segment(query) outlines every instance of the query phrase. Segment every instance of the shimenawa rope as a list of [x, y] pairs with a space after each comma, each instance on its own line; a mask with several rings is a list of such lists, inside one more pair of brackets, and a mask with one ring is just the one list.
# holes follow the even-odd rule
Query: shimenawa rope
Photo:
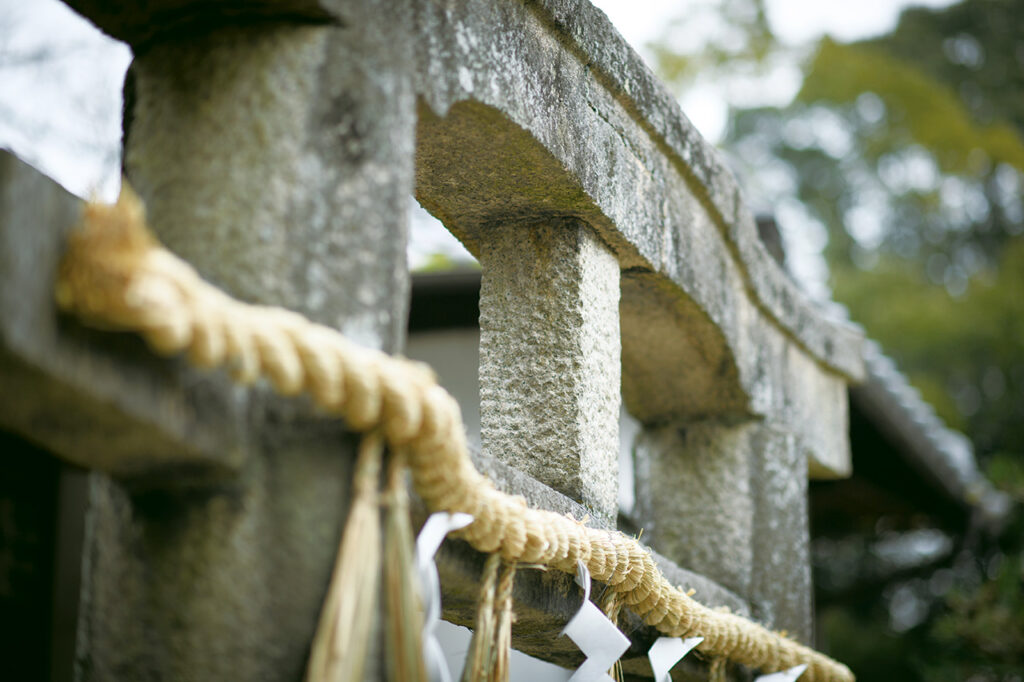
[[60, 307], [94, 323], [139, 332], [160, 355], [186, 354], [191, 362], [202, 367], [226, 367], [237, 381], [248, 384], [263, 376], [283, 395], [309, 394], [322, 409], [343, 418], [354, 431], [378, 430], [391, 447], [405, 450], [416, 490], [432, 511], [466, 512], [475, 520], [458, 534], [481, 552], [499, 553], [505, 561], [539, 564], [574, 574], [577, 560], [583, 560], [593, 577], [620, 594], [625, 605], [662, 633], [671, 636], [704, 636], [698, 650], [766, 671], [778, 671], [806, 662], [805, 682], [849, 682], [855, 678], [846, 666], [746, 619], [703, 606], [666, 581], [648, 551], [627, 535], [588, 527], [568, 517], [527, 507], [523, 500], [498, 491], [470, 462], [458, 404], [436, 381], [426, 366], [354, 345], [337, 332], [284, 309], [240, 303], [202, 280], [194, 269], [160, 246], [145, 226], [144, 207], [128, 188], [114, 205], [86, 204], [81, 227], [69, 236], [68, 250], [59, 272], [56, 295]]

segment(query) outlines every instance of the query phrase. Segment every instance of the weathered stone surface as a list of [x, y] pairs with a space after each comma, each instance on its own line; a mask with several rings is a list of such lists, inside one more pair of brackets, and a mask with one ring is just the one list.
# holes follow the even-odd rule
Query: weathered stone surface
[[733, 423], [710, 420], [645, 429], [636, 440], [637, 515], [649, 544], [679, 564], [715, 580], [750, 602], [753, 617], [771, 628], [788, 630], [804, 642], [811, 642], [811, 582], [809, 569], [806, 452], [797, 446], [795, 437], [762, 422]]
[[351, 459], [345, 455], [345, 442], [335, 425], [311, 418], [279, 426], [276, 436], [250, 458], [240, 475], [222, 487], [185, 492], [157, 489], [137, 492], [96, 472], [90, 476], [77, 662], [85, 680], [140, 680], [301, 679], [339, 538], [349, 495]]
[[793, 435], [766, 424], [757, 424], [750, 433], [751, 468], [755, 483], [752, 487], [754, 509], [752, 582], [749, 591], [744, 593], [756, 618], [776, 629], [783, 629], [803, 642], [813, 645], [813, 587], [811, 579], [806, 461], [806, 451], [801, 448]]
[[[776, 266], [756, 235], [755, 221], [742, 202], [737, 185], [712, 146], [702, 139], [680, 110], [677, 103], [600, 12], [585, 0], [548, 0], [499, 4], [465, 0], [455, 3], [418, 5], [414, 37], [421, 66], [419, 90], [435, 113], [444, 116], [455, 103], [473, 101], [492, 108], [542, 146], [543, 155], [569, 173], [560, 183], [545, 174], [533, 174], [555, 199], [548, 205], [560, 214], [591, 213], [598, 227], [619, 234], [624, 264], [642, 266], [669, 276], [690, 295], [694, 285], [669, 262], [682, 244], [664, 238], [672, 231], [709, 230], [720, 233], [720, 245], [741, 262], [740, 277], [760, 308], [821, 362], [849, 376], [862, 375], [858, 333], [823, 318]], [[352, 0], [221, 0], [148, 0], [126, 9], [88, 0], [67, 0], [70, 5], [118, 37], [137, 44], [150, 42], [160, 33], [198, 22], [207, 27], [242, 20], [334, 21], [345, 25], [359, 23], [360, 3]], [[686, 221], [661, 205], [669, 194], [684, 196], [696, 212]], [[420, 192], [425, 196], [433, 194], [435, 169], [425, 167]], [[722, 311], [700, 295], [693, 298], [715, 318]], [[499, 193], [490, 200], [491, 207], [515, 201]], [[646, 171], [652, 177], [641, 186], [632, 181]], [[512, 167], [512, 179], [529, 169]], [[633, 172], [614, 174], [607, 170], [625, 170], [632, 164]], [[517, 211], [503, 211], [506, 220]]]
[[848, 419], [848, 397], [846, 380], [832, 373], [822, 371], [820, 365], [760, 315], [755, 315], [745, 322], [742, 345], [753, 359], [752, 377], [755, 390], [750, 397], [757, 413], [769, 415], [768, 421], [792, 434], [807, 460], [807, 473], [813, 478], [840, 478], [848, 476], [851, 471]]
[[422, 112], [417, 192], [422, 201], [473, 247], [481, 225], [552, 213], [578, 216], [594, 225], [617, 253], [624, 268], [636, 267], [662, 274], [689, 296], [730, 336], [730, 304], [713, 285], [720, 270], [733, 263], [739, 291], [752, 293], [754, 303], [817, 358], [840, 373], [856, 376], [862, 372], [859, 333], [824, 319], [786, 278], [761, 245], [751, 216], [740, 200], [737, 186], [712, 147], [701, 139], [669, 95], [598, 10], [582, 0], [551, 0], [522, 4], [466, 1], [444, 5], [425, 5], [419, 17], [420, 92], [429, 111]]
[[390, 13], [397, 32], [407, 7], [395, 2], [387, 13], [348, 29], [260, 24], [220, 31], [153, 47], [132, 64], [135, 96], [125, 155], [126, 173], [146, 203], [153, 229], [167, 246], [190, 262], [205, 276], [243, 300], [262, 300], [297, 310], [363, 344], [396, 352], [403, 342], [408, 277], [403, 266], [412, 155], [414, 116], [409, 78], [395, 73], [408, 67], [409, 51], [394, 48], [400, 39], [387, 30]]
[[753, 554], [752, 541], [755, 511], [752, 488], [756, 483], [752, 476], [752, 463], [748, 443], [750, 427], [705, 421], [647, 429], [638, 436], [635, 451], [638, 519], [650, 544], [679, 564], [704, 575], [715, 576], [716, 581], [739, 594], [747, 594], [750, 588]]
[[[772, 461], [793, 476], [843, 476], [850, 470], [846, 434], [845, 381], [862, 373], [859, 331], [825, 318], [796, 289], [763, 248], [733, 180], [711, 147], [699, 138], [673, 101], [590, 4], [573, 0], [498, 5], [467, 1], [426, 7], [419, 17], [420, 111], [417, 157], [417, 197], [481, 259], [497, 232], [544, 219], [574, 217], [591, 225], [615, 253], [623, 272], [621, 314], [624, 399], [631, 413], [643, 422], [691, 427], [715, 421], [725, 425], [721, 441], [697, 468], [720, 477], [714, 494], [696, 495], [691, 509], [673, 510], [664, 498], [678, 497], [667, 483], [651, 496], [666, 508], [646, 517], [663, 524], [679, 519], [675, 528], [655, 527], [654, 535], [678, 547], [689, 546], [695, 557], [673, 555], [682, 565], [732, 581], [748, 595], [762, 590], [761, 616], [806, 637], [809, 633], [806, 604], [786, 604], [783, 595], [768, 595], [753, 578], [755, 516], [765, 515], [765, 543], [806, 543], [806, 500], [757, 498], [758, 477], [766, 466], [753, 451], [753, 433], [762, 419], [792, 439], [786, 451], [805, 457], [803, 470]], [[666, 443], [655, 479], [670, 480], [681, 455]], [[691, 544], [697, 517], [713, 524], [700, 541]], [[811, 590], [804, 568], [796, 566], [793, 589]], [[730, 544], [723, 562], [716, 561], [722, 544]]]
[[[552, 0], [522, 4], [468, 1], [424, 6], [418, 17], [419, 90], [421, 98], [417, 154], [417, 197], [478, 255], [497, 230], [548, 216], [574, 216], [590, 224], [615, 253], [623, 270], [622, 320], [623, 394], [631, 413], [644, 422], [682, 419], [767, 417], [789, 425], [804, 443], [817, 444], [824, 428], [794, 412], [763, 367], [768, 353], [760, 345], [756, 333], [766, 328], [785, 343], [770, 346], [784, 357], [767, 360], [781, 365], [793, 349], [807, 359], [803, 364], [838, 398], [847, 379], [862, 374], [860, 331], [826, 318], [798, 292], [760, 243], [754, 222], [716, 152], [701, 140], [670, 97], [598, 11], [578, 0]], [[829, 445], [811, 451], [814, 475], [843, 476], [850, 466], [842, 448]], [[799, 399], [809, 406], [819, 399], [813, 395]], [[837, 419], [846, 408], [837, 401]]]
[[317, 23], [344, 22], [342, 7], [348, 3], [343, 0], [141, 0], [129, 4], [107, 2], [103, 0], [63, 0], [72, 8], [96, 24], [99, 28], [113, 37], [126, 42], [136, 49], [144, 49], [154, 42], [215, 29], [230, 24], [278, 21]]
[[178, 362], [160, 360], [137, 338], [85, 329], [59, 315], [53, 298], [53, 285], [66, 234], [78, 219], [81, 202], [55, 183], [7, 152], [0, 152], [0, 372], [5, 390], [0, 391], [0, 425], [21, 434], [81, 466], [135, 478], [165, 476], [172, 471], [178, 481], [223, 477], [238, 469], [244, 457], [246, 396], [222, 377], [201, 375]]
[[[605, 520], [615, 511], [603, 472], [614, 469], [615, 438], [602, 469], [604, 425], [617, 423], [617, 409], [589, 424], [579, 416], [603, 411], [619, 359], [607, 360], [619, 324], [607, 309], [592, 319], [573, 307], [592, 284], [605, 290], [622, 269], [621, 327], [624, 400], [639, 420], [664, 426], [648, 432], [647, 486], [659, 486], [651, 512], [653, 540], [691, 556], [685, 564], [725, 578], [754, 603], [756, 616], [806, 636], [806, 474], [840, 476], [849, 471], [844, 382], [863, 373], [859, 332], [821, 316], [766, 254], [730, 173], [607, 20], [585, 0], [414, 2], [383, 7], [365, 0], [224, 1], [148, 0], [130, 14], [83, 0], [70, 2], [137, 48], [126, 163], [163, 238], [209, 277], [242, 298], [283, 304], [334, 325], [364, 343], [397, 350], [401, 344], [401, 234], [411, 175], [415, 95], [419, 96], [416, 194], [493, 271], [515, 273], [549, 310], [535, 326], [528, 301], [484, 293], [508, 314], [485, 321], [491, 330], [511, 330], [514, 344], [483, 341], [504, 368], [484, 378], [484, 444], [581, 501]], [[164, 593], [153, 578], [169, 565], [134, 538], [164, 534], [167, 521], [193, 545], [239, 542], [238, 561], [207, 548], [213, 585], [250, 559], [263, 545], [242, 532], [257, 528], [261, 535], [289, 532], [288, 520], [268, 529], [260, 514], [294, 492], [272, 490], [265, 474], [279, 449], [318, 453], [326, 437], [309, 428], [310, 446], [283, 446], [271, 436], [304, 419], [304, 409], [258, 399], [249, 407], [258, 448], [231, 461], [242, 471], [237, 488], [210, 499], [240, 501], [237, 517], [208, 502], [148, 506], [152, 493], [96, 479], [95, 562], [139, 594], [169, 606], [190, 603], [180, 580]], [[161, 655], [110, 608], [114, 585], [104, 574], [89, 584], [96, 602], [91, 638], [110, 643], [127, 636], [123, 652], [89, 665], [142, 670]], [[545, 262], [520, 254], [530, 242], [517, 237], [538, 225], [559, 226], [571, 257]], [[198, 647], [184, 658], [199, 668], [212, 658], [202, 637], [168, 628], [174, 646]], [[568, 235], [589, 233], [604, 263], [589, 271]], [[259, 660], [291, 674], [299, 642], [290, 632], [280, 658]], [[507, 441], [488, 443], [488, 401], [501, 406], [493, 432]], [[318, 567], [330, 562], [301, 535], [300, 546]], [[317, 513], [344, 509], [344, 492], [317, 506]], [[223, 638], [213, 615], [202, 612], [198, 625]], [[270, 625], [247, 632], [246, 641], [270, 640]], [[298, 481], [322, 466], [309, 461], [296, 466]], [[307, 585], [322, 585], [326, 575], [310, 568]], [[693, 490], [682, 511], [669, 498]], [[244, 15], [244, 26], [224, 28], [225, 19]], [[553, 276], [567, 273], [574, 278], [564, 287]], [[588, 284], [585, 272], [603, 273]]]
[[[343, 27], [254, 23], [150, 45], [133, 64], [134, 98], [127, 131], [126, 172], [147, 205], [151, 225], [160, 238], [212, 281], [244, 300], [284, 306], [339, 329], [362, 344], [394, 352], [402, 345], [407, 287], [405, 263], [406, 212], [412, 185], [414, 102], [412, 97], [407, 5], [358, 3], [358, 20]], [[89, 679], [301, 679], [348, 506], [353, 439], [338, 420], [316, 414], [307, 402], [279, 400], [260, 390], [252, 391], [246, 427], [251, 437], [248, 455], [237, 476], [214, 488], [186, 491], [137, 486], [95, 475], [90, 490], [80, 649], [81, 664]], [[374, 637], [367, 679], [382, 679], [378, 638]]]
[[623, 273], [620, 304], [623, 374], [622, 397], [631, 414], [651, 423], [670, 421], [682, 415], [694, 420], [710, 415], [744, 416], [751, 410], [750, 395], [739, 379], [737, 366], [721, 332], [700, 308], [654, 273], [631, 270]]
[[617, 513], [618, 426], [620, 403], [620, 353], [618, 334], [619, 265], [612, 253], [582, 223], [561, 221], [496, 228], [484, 240], [480, 256], [483, 272], [480, 302], [480, 405], [482, 445], [485, 451], [582, 503], [593, 514], [609, 522]]

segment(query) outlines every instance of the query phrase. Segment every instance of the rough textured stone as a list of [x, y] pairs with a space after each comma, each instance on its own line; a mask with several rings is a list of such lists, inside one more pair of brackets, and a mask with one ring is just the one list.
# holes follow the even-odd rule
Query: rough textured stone
[[[407, 68], [408, 53], [393, 48], [399, 35], [388, 35], [386, 16], [350, 29], [256, 24], [154, 46], [132, 64], [134, 103], [126, 136], [125, 171], [146, 203], [154, 231], [171, 248], [209, 278], [243, 300], [262, 300], [300, 311], [366, 345], [398, 351], [403, 341], [408, 278], [404, 268], [404, 248], [411, 172], [413, 111], [409, 77], [395, 78], [396, 71]], [[402, 3], [392, 6], [395, 27], [401, 26]]]
[[743, 346], [752, 359], [751, 382], [751, 401], [755, 413], [769, 415], [768, 421], [792, 434], [806, 457], [808, 475], [817, 478], [840, 478], [848, 476], [851, 471], [848, 419], [848, 398], [846, 380], [832, 373], [822, 371], [820, 365], [760, 315], [754, 314], [744, 322]]
[[[285, 306], [339, 329], [363, 344], [396, 352], [402, 343], [407, 287], [405, 264], [406, 211], [412, 186], [414, 112], [409, 63], [407, 5], [365, 2], [344, 27], [254, 23], [147, 46], [134, 63], [125, 159], [127, 174], [147, 204], [150, 222], [159, 237], [211, 280], [244, 300]], [[316, 414], [306, 401], [286, 401], [252, 391], [247, 426], [252, 446], [237, 476], [216, 487], [185, 491], [167, 489], [171, 482], [143, 488], [95, 474], [90, 489], [79, 662], [87, 679], [301, 679], [349, 501], [352, 439], [338, 420]], [[381, 680], [378, 637], [366, 677]]]
[[[417, 2], [415, 42], [421, 71], [419, 90], [435, 113], [442, 116], [457, 102], [475, 101], [493, 108], [536, 139], [565, 177], [563, 183], [543, 174], [535, 174], [552, 196], [576, 199], [557, 206], [557, 213], [586, 216], [623, 246], [619, 257], [670, 277], [715, 318], [724, 309], [696, 291], [686, 272], [676, 272], [671, 259], [689, 238], [680, 232], [674, 240], [666, 232], [700, 230], [716, 232], [720, 238], [716, 248], [741, 261], [740, 278], [759, 306], [813, 355], [840, 372], [854, 377], [863, 375], [858, 333], [825, 320], [781, 272], [759, 241], [753, 217], [743, 203], [737, 185], [714, 148], [703, 140], [680, 110], [677, 103], [601, 13], [586, 0], [536, 0], [520, 3], [493, 3], [478, 0], [443, 3]], [[92, 0], [65, 0], [112, 35], [147, 49], [164, 34], [180, 37], [239, 21], [291, 20], [359, 25], [359, 0], [221, 0], [145, 0], [128, 10]], [[664, 204], [669, 196], [682, 197], [694, 212], [686, 219]], [[439, 181], [433, 168], [424, 168], [421, 195], [427, 197]], [[457, 217], [441, 197], [429, 197], [436, 210]], [[481, 182], [504, 181], [504, 172]], [[534, 194], [532, 210], [544, 203]], [[498, 195], [486, 204], [509, 200]]]
[[[806, 636], [806, 474], [840, 476], [849, 472], [844, 383], [863, 374], [859, 331], [826, 318], [798, 292], [765, 251], [730, 173], [604, 16], [584, 0], [370, 2], [366, 0], [225, 1], [147, 0], [129, 13], [86, 0], [72, 0], [101, 26], [132, 41], [137, 53], [125, 165], [149, 205], [159, 234], [209, 277], [240, 297], [288, 305], [372, 345], [400, 348], [402, 314], [401, 235], [416, 127], [416, 194], [484, 263], [500, 284], [484, 289], [483, 436], [487, 448], [583, 502], [606, 521], [614, 511], [615, 424], [619, 357], [610, 358], [620, 318], [604, 308], [621, 268], [623, 394], [632, 415], [655, 427], [642, 437], [650, 457], [638, 459], [638, 477], [656, 489], [648, 515], [654, 540], [734, 585], [756, 606], [754, 615]], [[238, 501], [238, 515], [210, 502], [147, 506], [151, 493], [96, 478], [93, 560], [125, 583], [128, 594], [190, 605], [183, 580], [161, 593], [139, 539], [173, 528], [210, 554], [210, 584], [225, 588], [217, 561], [234, 570], [263, 545], [255, 538], [289, 531], [288, 520], [266, 529], [261, 514], [295, 491], [272, 489], [267, 481], [277, 450], [318, 453], [324, 436], [309, 428], [310, 447], [285, 446], [271, 437], [303, 419], [305, 409], [257, 399], [249, 407], [255, 430], [254, 456], [230, 460], [242, 470], [236, 486], [209, 499]], [[114, 583], [104, 576], [93, 578], [95, 639], [110, 642], [125, 634], [124, 654], [88, 663], [140, 671], [161, 655], [110, 609]], [[165, 636], [198, 666], [210, 659], [202, 637], [172, 630]], [[297, 637], [277, 659], [253, 659], [283, 668], [296, 659]], [[239, 542], [239, 564], [213, 550], [222, 541]], [[317, 513], [344, 508], [343, 493], [317, 505]], [[203, 612], [199, 625], [224, 638], [212, 614]], [[294, 472], [299, 482], [321, 466], [306, 460]], [[553, 240], [534, 255], [527, 234]], [[603, 254], [599, 268], [579, 256], [588, 250]], [[19, 360], [24, 384], [39, 371]], [[129, 408], [119, 404], [108, 424], [116, 425]], [[514, 297], [514, 280], [536, 300]], [[223, 24], [244, 14], [243, 26], [227, 29]], [[488, 341], [499, 331], [512, 341]], [[251, 642], [269, 633], [256, 627]], [[606, 298], [587, 299], [591, 287]]]
[[620, 349], [618, 339], [619, 265], [609, 250], [581, 223], [571, 221], [502, 227], [492, 231], [480, 252], [483, 274], [480, 301], [480, 393], [481, 441], [485, 451], [582, 503], [589, 511], [605, 520], [613, 520], [617, 511], [618, 426], [620, 399]]
[[[810, 406], [820, 398], [785, 394], [766, 373], [765, 362], [782, 366], [794, 351], [807, 359], [803, 364], [837, 398], [848, 378], [862, 375], [861, 334], [847, 324], [829, 320], [800, 294], [760, 243], [755, 224], [717, 153], [697, 135], [676, 104], [600, 14], [584, 1], [556, 0], [519, 4], [465, 0], [441, 5], [425, 3], [417, 17], [420, 108], [417, 154], [417, 197], [478, 256], [497, 231], [550, 216], [573, 216], [589, 224], [615, 253], [624, 272], [622, 297], [624, 398], [632, 414], [642, 421], [766, 417], [788, 425], [806, 443], [819, 444], [821, 433], [841, 421], [846, 406], [837, 401], [836, 417], [820, 427], [801, 410], [792, 411], [787, 400]], [[848, 473], [849, 457], [830, 441], [811, 451], [814, 475], [839, 476]], [[765, 351], [757, 334], [766, 329], [780, 341]]]
[[750, 588], [753, 554], [752, 541], [755, 508], [751, 489], [753, 485], [751, 454], [747, 443], [750, 427], [707, 421], [645, 429], [635, 443], [635, 471], [637, 490], [637, 516], [648, 542], [674, 561], [698, 573], [715, 577], [716, 581], [739, 594], [747, 594]]
[[305, 423], [294, 420], [251, 458], [239, 476], [224, 486], [182, 493], [159, 489], [136, 491], [95, 472], [90, 478], [77, 661], [82, 680], [138, 680], [301, 679], [336, 549], [349, 496], [351, 463], [336, 425], [312, 419]]
[[682, 415], [695, 420], [710, 415], [747, 415], [750, 410], [750, 397], [740, 383], [736, 364], [720, 331], [690, 298], [681, 296], [662, 280], [650, 272], [626, 271], [622, 277], [622, 301], [620, 306], [623, 371], [622, 393], [624, 402], [632, 414], [652, 424], [675, 419]]
[[441, 5], [425, 4], [418, 17], [419, 89], [424, 102], [420, 126], [417, 195], [474, 249], [477, 229], [490, 223], [551, 213], [578, 216], [595, 226], [616, 251], [624, 268], [640, 268], [662, 274], [689, 296], [729, 335], [730, 302], [710, 283], [727, 261], [735, 263], [738, 288], [801, 345], [837, 372], [854, 376], [862, 374], [859, 332], [826, 319], [797, 291], [760, 243], [752, 216], [742, 203], [736, 184], [712, 147], [701, 139], [675, 102], [598, 10], [584, 0], [548, 0], [519, 4], [468, 0]]
[[0, 372], [5, 390], [0, 391], [0, 425], [30, 438], [78, 465], [129, 477], [161, 477], [172, 471], [178, 481], [218, 478], [235, 472], [244, 458], [246, 395], [221, 377], [202, 375], [178, 362], [160, 360], [138, 338], [85, 329], [58, 314], [52, 293], [65, 236], [78, 219], [81, 203], [57, 184], [8, 153], [0, 151]]
[[794, 436], [762, 422], [730, 423], [713, 420], [645, 429], [636, 441], [637, 515], [650, 545], [684, 567], [710, 577], [750, 602], [753, 617], [771, 628], [785, 629], [804, 642], [811, 642], [811, 585], [808, 543], [806, 452], [798, 447]]
[[777, 629], [783, 629], [804, 643], [813, 644], [813, 591], [809, 553], [808, 480], [806, 474], [806, 451], [801, 448], [793, 435], [766, 424], [757, 424], [750, 433], [753, 482], [752, 489], [754, 510], [752, 583], [748, 592], [743, 593], [750, 602], [755, 617]]

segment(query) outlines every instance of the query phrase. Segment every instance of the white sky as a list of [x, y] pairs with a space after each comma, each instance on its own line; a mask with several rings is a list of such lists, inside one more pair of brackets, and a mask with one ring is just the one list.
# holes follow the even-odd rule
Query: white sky
[[[772, 30], [783, 43], [793, 47], [811, 44], [826, 34], [840, 41], [852, 41], [886, 33], [894, 27], [902, 10], [911, 6], [943, 7], [952, 4], [952, 0], [766, 0], [767, 17]], [[800, 84], [800, 73], [796, 63], [780, 66], [770, 77], [772, 82], [758, 84], [757, 93], [773, 93], [774, 97], [769, 101], [762, 99], [743, 101], [742, 93], [751, 90], [740, 84], [731, 87], [721, 84], [700, 83], [684, 96], [681, 102], [684, 111], [700, 132], [708, 139], [717, 143], [722, 137], [727, 120], [729, 102], [736, 104], [784, 104], [794, 95]], [[593, 4], [602, 9], [624, 37], [646, 58], [645, 45], [662, 37], [667, 24], [672, 18], [684, 16], [688, 8], [708, 4], [706, 0], [592, 0]]]
[[[0, 0], [0, 146], [11, 150], [77, 194], [113, 198], [119, 184], [120, 90], [131, 55], [125, 46], [107, 38], [57, 0]], [[807, 45], [826, 33], [842, 40], [852, 40], [886, 32], [894, 26], [901, 9], [911, 5], [945, 6], [951, 0], [767, 0], [768, 18], [778, 37], [794, 46]], [[800, 73], [796, 64], [782, 64], [753, 88], [744, 83], [698, 83], [681, 101], [684, 112], [712, 143], [721, 140], [730, 104], [785, 104], [800, 85]], [[593, 0], [643, 56], [645, 44], [661, 37], [669, 21], [713, 0]], [[813, 234], [814, 225], [801, 224], [797, 216], [781, 226], [790, 260], [798, 278], [813, 292], [821, 296], [824, 279], [824, 262], [820, 256], [821, 234]], [[424, 261], [429, 253], [439, 251], [458, 257], [467, 256], [459, 244], [422, 210], [414, 215], [410, 259], [414, 267]], [[43, 67], [10, 65], [9, 56], [28, 54], [49, 49], [53, 56]]]
[[[124, 73], [130, 60], [130, 53], [126, 46], [103, 36], [94, 27], [57, 0], [0, 0], [0, 144], [57, 180], [74, 193], [84, 196], [95, 193], [111, 198], [119, 184], [120, 94]], [[52, 57], [43, 64], [10, 65], [10, 59], [40, 51], [49, 51]]]
[[[790, 44], [801, 44], [827, 34], [841, 41], [856, 40], [883, 33], [894, 27], [900, 12], [908, 6], [942, 7], [951, 4], [951, 0], [859, 0], [852, 2], [845, 0], [766, 0], [768, 19], [775, 34], [782, 40]], [[682, 15], [688, 6], [695, 3], [684, 0], [592, 0], [593, 4], [602, 9], [627, 40], [638, 46], [658, 37], [668, 18]]]

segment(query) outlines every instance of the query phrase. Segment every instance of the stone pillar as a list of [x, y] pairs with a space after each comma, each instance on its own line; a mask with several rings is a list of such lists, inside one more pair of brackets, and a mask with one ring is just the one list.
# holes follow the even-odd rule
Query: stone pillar
[[[290, 23], [290, 19], [246, 21], [153, 38], [137, 54], [128, 88], [125, 171], [146, 203], [150, 222], [161, 239], [210, 279], [244, 300], [286, 306], [339, 329], [363, 344], [396, 352], [402, 345], [408, 283], [405, 265], [406, 210], [412, 189], [415, 120], [408, 7], [403, 3], [351, 2], [338, 23]], [[91, 475], [78, 651], [81, 680], [301, 680], [348, 506], [354, 440], [339, 421], [316, 414], [306, 402], [280, 400], [258, 387], [237, 394], [249, 403], [248, 443], [239, 474], [212, 486], [180, 488], [174, 469], [140, 482]], [[383, 679], [377, 652], [368, 666], [367, 678]]]
[[683, 567], [709, 577], [745, 598], [751, 584], [754, 505], [752, 494], [752, 464], [747, 442], [750, 427], [723, 424], [715, 419], [645, 428], [637, 437], [634, 448], [637, 497], [637, 517], [643, 528], [645, 541]]
[[481, 440], [485, 451], [583, 504], [591, 513], [605, 522], [614, 523], [617, 507], [618, 424], [620, 407], [619, 266], [615, 255], [583, 224], [572, 219], [562, 222], [497, 227], [482, 233], [480, 259], [483, 269], [480, 303], [480, 350]]
[[221, 29], [152, 46], [133, 62], [130, 72], [129, 111], [125, 123], [127, 176], [145, 201], [151, 225], [164, 244], [194, 265], [201, 273], [243, 300], [267, 302], [296, 309], [366, 345], [397, 352], [403, 345], [408, 278], [404, 267], [408, 201], [412, 188], [415, 114], [407, 50], [395, 49], [399, 38], [375, 25], [393, 20], [396, 29], [405, 22], [398, 3], [347, 28], [263, 23]]
[[750, 433], [752, 472], [757, 483], [753, 488], [755, 514], [753, 532], [753, 572], [748, 598], [753, 613], [774, 628], [786, 630], [804, 643], [813, 644], [813, 588], [811, 570], [808, 489], [808, 454], [793, 433], [768, 423], [759, 423]]
[[811, 584], [809, 566], [806, 453], [799, 450], [794, 436], [766, 423], [711, 419], [644, 428], [634, 446], [637, 493], [637, 515], [648, 543], [683, 567], [709, 577], [749, 601], [754, 618], [774, 629], [785, 629], [804, 642], [811, 642]]

